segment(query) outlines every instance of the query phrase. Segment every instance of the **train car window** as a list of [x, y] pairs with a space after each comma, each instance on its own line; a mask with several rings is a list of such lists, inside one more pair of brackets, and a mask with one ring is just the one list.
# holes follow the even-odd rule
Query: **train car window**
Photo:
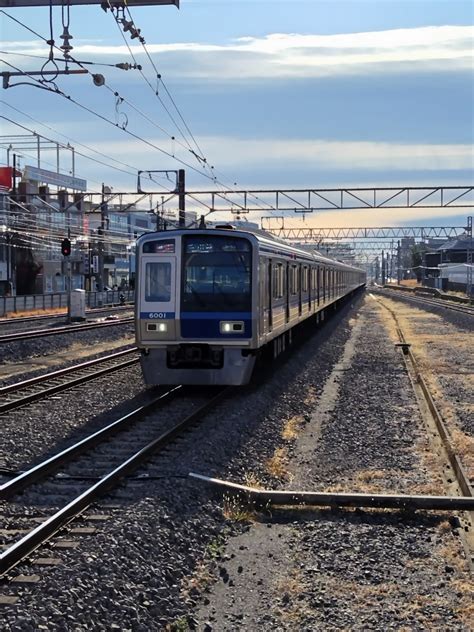
[[199, 312], [213, 310], [221, 312], [246, 311], [251, 311], [251, 269], [252, 255], [251, 244], [248, 240], [234, 237], [212, 236], [185, 236], [183, 240], [182, 311]]
[[152, 262], [146, 264], [145, 279], [145, 300], [149, 302], [169, 302], [171, 299], [171, 264], [166, 262]]
[[144, 254], [167, 254], [175, 252], [175, 239], [165, 239], [159, 240], [149, 241], [145, 242], [142, 249]]
[[302, 291], [306, 293], [308, 290], [309, 285], [308, 282], [308, 267], [304, 265], [302, 273]]
[[290, 294], [295, 295], [298, 293], [299, 287], [299, 279], [298, 270], [297, 266], [292, 265], [290, 269]]
[[283, 264], [279, 263], [274, 265], [273, 270], [272, 288], [273, 290], [272, 294], [273, 298], [277, 299], [278, 298], [282, 298], [284, 293], [284, 273]]

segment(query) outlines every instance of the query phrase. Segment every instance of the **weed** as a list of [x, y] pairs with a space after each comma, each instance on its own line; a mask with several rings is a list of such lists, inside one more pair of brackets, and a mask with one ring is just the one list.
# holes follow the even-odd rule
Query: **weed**
[[236, 496], [231, 496], [227, 495], [224, 496], [222, 512], [225, 518], [236, 522], [255, 522], [256, 514], [255, 510], [242, 500]]
[[288, 453], [286, 448], [276, 448], [274, 454], [271, 458], [267, 460], [265, 466], [268, 473], [272, 476], [279, 479], [284, 480], [288, 480], [291, 478], [288, 469]]
[[187, 632], [190, 630], [186, 616], [183, 616], [178, 619], [166, 625], [166, 632]]
[[292, 417], [286, 422], [281, 434], [282, 438], [286, 441], [291, 441], [297, 438], [301, 427], [303, 423], [303, 417], [298, 415]]

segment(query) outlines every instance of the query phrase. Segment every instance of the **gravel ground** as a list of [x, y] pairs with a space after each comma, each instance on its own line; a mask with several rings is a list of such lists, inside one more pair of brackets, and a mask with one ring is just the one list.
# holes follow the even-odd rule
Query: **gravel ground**
[[[387, 291], [377, 288], [369, 288], [369, 291], [377, 295], [384, 296], [391, 299], [395, 302], [399, 302], [409, 306], [415, 308], [440, 316], [444, 321], [451, 324], [458, 329], [472, 332], [474, 327], [474, 316], [456, 311], [442, 306], [438, 306], [427, 304], [422, 305], [409, 300], [409, 296], [405, 296], [402, 292], [396, 293], [393, 291]], [[420, 300], [423, 297], [415, 297]]]
[[396, 310], [397, 317], [425, 378], [438, 408], [451, 434], [454, 444], [469, 475], [474, 479], [474, 362], [472, 350], [472, 344], [474, 329], [474, 318], [471, 318], [471, 329], [466, 332], [463, 314], [460, 326], [453, 321], [448, 323], [443, 317], [428, 311], [418, 309], [401, 302], [384, 299], [391, 308]]
[[84, 387], [76, 387], [1, 416], [0, 433], [0, 441], [2, 448], [0, 455], [0, 467], [15, 470], [30, 466], [67, 447], [85, 435], [98, 429], [148, 400], [151, 392], [144, 385], [139, 365], [117, 371], [112, 374], [95, 380]]
[[[354, 301], [354, 310], [345, 309], [282, 364], [275, 365], [272, 376], [232, 397], [168, 452], [167, 458], [155, 458], [146, 471], [148, 479], [134, 477], [95, 509], [109, 516], [92, 536], [63, 535], [79, 543], [75, 549], [41, 549], [38, 555], [61, 557], [61, 565], [39, 568], [40, 582], [21, 588], [9, 584], [2, 592], [21, 595], [17, 605], [2, 607], [7, 630], [193, 630], [385, 629], [420, 629], [446, 622], [450, 629], [467, 630], [458, 612], [462, 604], [461, 582], [468, 583], [459, 558], [459, 542], [443, 516], [403, 515], [396, 512], [280, 512], [254, 517], [245, 509], [225, 502], [209, 488], [187, 478], [189, 470], [238, 481], [256, 481], [269, 486], [289, 486], [301, 476], [306, 488], [356, 488], [421, 489], [434, 483], [417, 451], [424, 446], [413, 401], [409, 394], [400, 361], [376, 317], [374, 303]], [[291, 427], [297, 431], [285, 441], [280, 434]], [[84, 515], [83, 525], [95, 524]], [[98, 400], [87, 401], [88, 409]], [[103, 390], [104, 401], [111, 390]], [[386, 352], [390, 361], [381, 361]]]
[[2, 363], [13, 363], [26, 358], [32, 358], [49, 355], [59, 349], [63, 349], [74, 344], [89, 346], [97, 342], [112, 341], [127, 335], [132, 337], [134, 330], [134, 323], [128, 323], [121, 325], [113, 326], [106, 328], [90, 329], [82, 332], [80, 331], [34, 339], [22, 341], [15, 341], [0, 344], [0, 359]]

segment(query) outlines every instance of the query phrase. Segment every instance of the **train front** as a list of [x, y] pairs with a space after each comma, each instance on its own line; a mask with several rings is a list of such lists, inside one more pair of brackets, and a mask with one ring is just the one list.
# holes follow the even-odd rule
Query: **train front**
[[225, 230], [184, 230], [146, 234], [139, 239], [137, 245], [136, 332], [137, 345], [141, 352], [141, 364], [145, 381], [148, 385], [163, 384], [237, 385], [248, 383], [254, 366], [255, 356], [252, 350], [256, 325], [255, 312], [256, 294], [252, 282], [256, 274], [255, 238], [248, 233], [231, 234]]

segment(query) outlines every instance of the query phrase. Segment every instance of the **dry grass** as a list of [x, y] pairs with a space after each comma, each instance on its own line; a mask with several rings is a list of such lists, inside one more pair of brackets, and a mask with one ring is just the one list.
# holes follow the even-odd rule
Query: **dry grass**
[[414, 287], [421, 286], [421, 284], [415, 279], [408, 279], [406, 280], [401, 280], [399, 284], [400, 285], [410, 287]]
[[38, 309], [34, 310], [30, 310], [14, 312], [9, 312], [5, 315], [10, 319], [20, 318], [34, 316], [53, 315], [66, 314], [67, 310], [66, 308], [49, 308], [46, 310]]
[[272, 476], [278, 479], [287, 481], [292, 479], [288, 467], [289, 460], [288, 456], [288, 452], [286, 448], [280, 447], [275, 449], [274, 455], [266, 461], [265, 466], [266, 471]]
[[304, 422], [304, 418], [300, 415], [298, 415], [290, 418], [285, 424], [281, 434], [282, 438], [286, 441], [291, 441], [296, 439], [302, 426]]
[[311, 406], [316, 402], [317, 398], [317, 392], [315, 387], [311, 386], [308, 387], [306, 397], [304, 401], [304, 405]]
[[438, 548], [439, 555], [442, 557], [445, 562], [457, 570], [459, 574], [463, 575], [468, 571], [467, 562], [466, 562], [460, 540], [453, 537], [445, 541], [444, 545]]
[[347, 598], [347, 594], [351, 596], [351, 599], [365, 601], [372, 597], [376, 598], [382, 596], [394, 595], [398, 593], [400, 587], [396, 584], [389, 583], [375, 584], [361, 584], [350, 580], [346, 580], [342, 577], [329, 577], [325, 579], [325, 589], [329, 591], [331, 595], [338, 597]]
[[459, 604], [456, 610], [461, 619], [466, 625], [468, 630], [473, 628], [474, 614], [474, 582], [459, 579], [455, 579], [452, 583], [454, 588], [458, 594], [462, 595], [460, 599]]
[[298, 597], [305, 592], [306, 588], [300, 573], [299, 569], [292, 569], [288, 574], [276, 580], [274, 590], [276, 595], [278, 595], [285, 605], [275, 608], [275, 614], [286, 624], [291, 624], [295, 630], [299, 628], [298, 623], [301, 622], [305, 614], [310, 614], [310, 610], [303, 600], [299, 600]]
[[451, 433], [452, 444], [456, 452], [460, 457], [464, 467], [465, 467], [470, 478], [474, 478], [474, 437], [467, 435], [459, 429], [454, 429]]
[[256, 521], [256, 512], [254, 508], [250, 506], [244, 501], [236, 496], [226, 495], [223, 500], [222, 515], [228, 520], [236, 522], [241, 522], [250, 523]]
[[244, 483], [246, 486], [258, 489], [264, 489], [265, 487], [256, 474], [252, 472], [246, 472], [244, 475], [243, 480], [244, 478]]
[[197, 591], [201, 593], [207, 590], [214, 581], [213, 574], [209, 566], [205, 561], [201, 561], [196, 566], [193, 573], [190, 577], [185, 577], [182, 582], [181, 593], [184, 600], [188, 599]]
[[[472, 345], [472, 333], [464, 333], [445, 322], [438, 316], [385, 299], [384, 303], [390, 306], [396, 313], [407, 340], [411, 343], [411, 348], [424, 375], [426, 383], [451, 436], [453, 446], [470, 477], [474, 477], [474, 439], [460, 430], [459, 412], [464, 411], [474, 414], [474, 406], [468, 402], [447, 397], [439, 378], [443, 376], [453, 376], [466, 395], [474, 390], [474, 375], [469, 373], [459, 374], [461, 363], [467, 363]], [[417, 454], [421, 454], [423, 464], [427, 466], [437, 485], [443, 481], [439, 473], [440, 464], [439, 459], [429, 457], [422, 446], [418, 445], [416, 449]], [[390, 333], [391, 337], [396, 336], [393, 318], [386, 309], [380, 312], [383, 321]], [[458, 350], [459, 354], [453, 356], [453, 352]]]

